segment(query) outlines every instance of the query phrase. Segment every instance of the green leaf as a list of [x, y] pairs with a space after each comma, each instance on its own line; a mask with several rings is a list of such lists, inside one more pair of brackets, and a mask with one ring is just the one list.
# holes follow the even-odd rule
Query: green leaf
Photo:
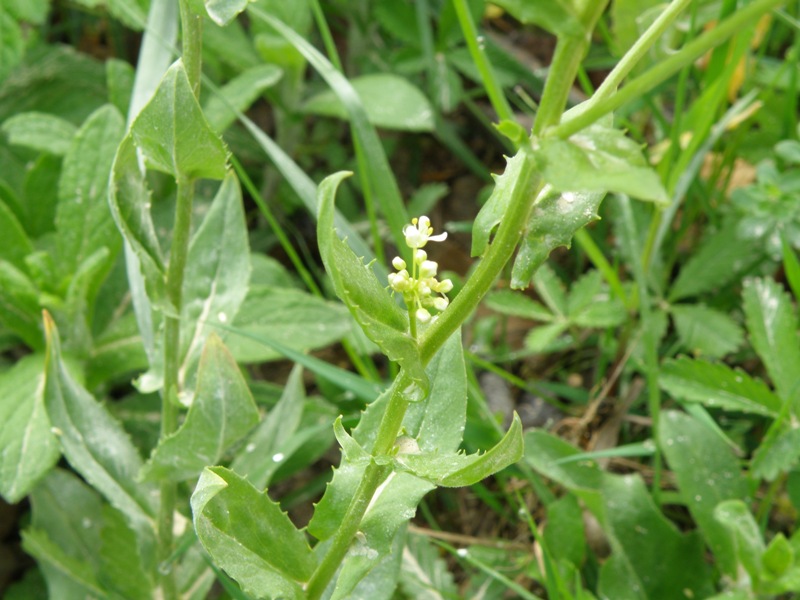
[[393, 600], [397, 585], [406, 537], [406, 527], [400, 527], [396, 533], [390, 550], [377, 555], [365, 544], [357, 539], [345, 557], [335, 583], [333, 592], [330, 600]]
[[536, 327], [529, 331], [524, 340], [524, 345], [527, 350], [537, 353], [541, 353], [552, 352], [557, 346], [556, 341], [568, 327], [568, 323], [564, 320], [553, 323]]
[[679, 598], [689, 596], [704, 598], [712, 592], [711, 571], [704, 561], [702, 544], [696, 534], [681, 534], [673, 524], [665, 518], [653, 501], [640, 477], [633, 475], [620, 476], [603, 472], [593, 460], [564, 461], [569, 457], [580, 454], [579, 450], [561, 439], [541, 430], [532, 430], [525, 434], [525, 459], [534, 469], [572, 491], [595, 516], [611, 542], [613, 556], [604, 563], [600, 573], [599, 590], [602, 598]]
[[109, 103], [115, 106], [121, 114], [127, 115], [129, 111], [131, 99], [133, 95], [133, 87], [136, 74], [134, 69], [128, 61], [112, 58], [106, 60], [105, 64]]
[[282, 597], [299, 600], [304, 597], [301, 583], [308, 581], [315, 567], [315, 559], [303, 533], [296, 529], [285, 513], [266, 494], [258, 491], [245, 480], [223, 467], [211, 467], [203, 470], [191, 499], [194, 525], [199, 539], [216, 564], [237, 580], [246, 594], [262, 598]]
[[795, 562], [795, 552], [791, 544], [786, 538], [782, 532], [778, 532], [770, 542], [761, 558], [761, 565], [772, 577], [779, 577], [785, 574]]
[[142, 565], [142, 558], [137, 550], [135, 534], [127, 525], [122, 514], [105, 504], [102, 513], [103, 526], [101, 533], [101, 544], [99, 550], [99, 561], [98, 578], [105, 588], [113, 591], [125, 600], [151, 600], [155, 592], [152, 578]]
[[529, 2], [525, 0], [496, 0], [495, 4], [506, 10], [516, 19], [524, 24], [535, 24], [559, 36], [575, 37], [586, 34], [585, 27], [577, 16], [575, 7], [570, 0], [542, 0], [535, 2]]
[[263, 94], [264, 90], [273, 86], [282, 78], [282, 70], [275, 65], [263, 64], [245, 70], [226, 83], [226, 85], [208, 99], [203, 107], [203, 113], [211, 128], [218, 132], [224, 132], [237, 119], [237, 112], [244, 111]]
[[605, 192], [554, 192], [548, 185], [542, 192], [534, 205], [526, 230], [525, 236], [521, 244], [512, 269], [511, 287], [519, 289], [527, 287], [536, 270], [541, 266], [554, 249], [563, 246], [570, 248], [572, 237], [577, 230], [591, 222], [598, 219], [597, 210], [605, 196]]
[[[433, 108], [423, 93], [405, 78], [389, 73], [377, 73], [357, 77], [349, 80], [362, 102], [370, 123], [378, 127], [400, 131], [429, 132], [434, 130]], [[335, 117], [347, 120], [349, 116], [347, 110], [332, 90], [327, 90], [308, 99], [302, 106], [302, 111], [311, 114]]]
[[780, 410], [783, 402], [760, 380], [751, 378], [747, 373], [738, 369], [733, 369], [721, 363], [714, 363], [682, 357], [676, 360], [667, 360], [662, 365], [658, 382], [662, 388], [675, 397], [688, 402], [699, 402], [711, 407], [720, 407], [727, 410], [738, 411], [776, 417]]
[[259, 285], [252, 286], [236, 317], [233, 327], [239, 332], [256, 337], [232, 336], [225, 341], [238, 361], [250, 363], [273, 360], [283, 355], [280, 351], [257, 341], [261, 339], [280, 340], [282, 344], [293, 349], [303, 351], [324, 347], [342, 339], [352, 330], [352, 320], [342, 304], [326, 301], [299, 290]]
[[156, 233], [150, 210], [151, 196], [144, 173], [140, 168], [137, 152], [132, 136], [128, 134], [119, 146], [113, 163], [109, 194], [109, 201], [112, 214], [118, 228], [132, 249], [142, 272], [150, 301], [156, 305], [174, 312], [174, 308], [170, 309], [166, 301], [165, 278], [166, 271], [164, 258]]
[[485, 305], [489, 308], [503, 314], [538, 321], [549, 322], [553, 320], [554, 316], [547, 308], [540, 303], [517, 291], [507, 290], [502, 290], [488, 295], [485, 301]]
[[5, 8], [18, 20], [37, 25], [43, 25], [49, 12], [50, 4], [50, 0], [8, 0], [5, 4]]
[[398, 363], [412, 383], [411, 395], [421, 400], [428, 386], [417, 343], [408, 332], [408, 316], [393, 300], [386, 289], [380, 284], [369, 266], [364, 265], [345, 242], [336, 235], [333, 222], [335, 194], [339, 184], [349, 173], [341, 172], [325, 178], [319, 187], [319, 209], [317, 234], [320, 253], [327, 272], [331, 278], [335, 292], [343, 301], [368, 337], [379, 346], [389, 359]]
[[571, 494], [566, 494], [547, 506], [547, 520], [542, 534], [544, 543], [556, 561], [566, 560], [577, 566], [581, 566], [584, 562], [587, 549], [584, 530], [584, 524], [582, 510], [575, 495]]
[[232, 21], [247, 7], [248, 0], [205, 0], [205, 6], [209, 16], [215, 23], [221, 27], [228, 25]]
[[106, 247], [100, 247], [92, 254], [84, 259], [78, 266], [76, 271], [69, 282], [64, 301], [63, 310], [58, 311], [59, 320], [65, 324], [65, 330], [70, 350], [82, 357], [89, 356], [93, 350], [92, 321], [94, 302], [98, 291], [110, 268], [109, 257], [110, 253]]
[[209, 334], [209, 329], [214, 322], [226, 323], [233, 322], [247, 294], [247, 283], [250, 278], [250, 251], [240, 188], [236, 176], [231, 172], [226, 176], [198, 230], [191, 239], [184, 278], [181, 343], [183, 359], [180, 376], [189, 388], [187, 371], [193, 371], [195, 364]]
[[35, 250], [23, 227], [16, 216], [8, 206], [0, 199], [0, 238], [4, 241], [0, 249], [0, 259], [6, 260], [15, 268], [19, 270], [25, 270], [25, 258]]
[[62, 157], [69, 148], [77, 128], [69, 121], [51, 114], [36, 112], [27, 112], [16, 115], [5, 121], [0, 129], [7, 137], [9, 144], [23, 146], [41, 152], [45, 152]]
[[779, 396], [792, 401], [794, 406], [800, 401], [800, 379], [796, 376], [800, 369], [800, 340], [797, 333], [798, 323], [790, 297], [776, 281], [765, 279], [753, 279], [745, 282], [743, 293], [743, 307], [751, 343], [766, 367]]
[[596, 193], [615, 192], [626, 194], [636, 198], [666, 204], [668, 197], [659, 177], [642, 156], [640, 146], [619, 130], [595, 124], [565, 140], [553, 137], [544, 137], [533, 151], [541, 168], [544, 179], [557, 190], [563, 192], [592, 192]]
[[791, 428], [772, 435], [771, 432], [763, 439], [755, 452], [751, 463], [752, 473], [755, 478], [773, 481], [781, 474], [789, 471], [795, 466], [800, 458], [800, 429]]
[[482, 454], [478, 453], [470, 455], [451, 453], [436, 453], [428, 452], [416, 454], [400, 454], [394, 459], [398, 469], [406, 470], [421, 478], [426, 479], [440, 486], [449, 487], [460, 487], [474, 484], [518, 461], [523, 455], [522, 425], [516, 412], [511, 425], [503, 438], [493, 448]]
[[17, 335], [30, 347], [36, 349], [43, 349], [43, 338], [41, 329], [39, 325], [39, 315], [41, 308], [39, 304], [39, 291], [32, 281], [21, 271], [5, 260], [0, 259], [0, 323]]
[[439, 551], [424, 535], [408, 534], [406, 541], [406, 546], [402, 553], [402, 562], [399, 585], [407, 597], [429, 600], [441, 600], [458, 597], [457, 589], [452, 575], [449, 571], [445, 562], [439, 555]]
[[231, 463], [231, 470], [250, 481], [252, 485], [258, 489], [263, 489], [268, 486], [273, 474], [299, 447], [306, 438], [298, 431], [306, 398], [303, 386], [302, 375], [303, 371], [301, 365], [295, 365], [285, 386], [280, 399], [260, 424], [247, 439], [246, 444]]
[[43, 389], [43, 361], [40, 355], [25, 357], [9, 370], [0, 375], [0, 420], [3, 424], [0, 434], [0, 492], [8, 503], [16, 503], [26, 496], [35, 483], [54, 466], [61, 454], [44, 406]]
[[22, 32], [19, 25], [11, 15], [6, 11], [5, 7], [0, 7], [0, 32], [2, 32], [2, 36], [0, 36], [0, 81], [6, 79], [8, 75], [21, 61], [25, 52], [25, 44]]
[[753, 245], [740, 237], [736, 221], [731, 221], [717, 231], [706, 235], [699, 248], [695, 249], [681, 269], [669, 292], [668, 301], [673, 302], [714, 290], [738, 279], [763, 258], [763, 252]]
[[675, 411], [668, 411], [663, 414], [659, 431], [659, 444], [677, 480], [680, 493], [705, 539], [717, 558], [720, 569], [726, 574], [736, 575], [736, 562], [729, 534], [714, 516], [714, 509], [721, 501], [745, 499], [749, 493], [747, 484], [741, 473], [738, 462], [727, 445], [716, 436], [712, 435], [709, 428], [688, 415]]
[[227, 171], [227, 152], [223, 143], [217, 134], [211, 130], [193, 93], [181, 60], [178, 60], [168, 69], [151, 100], [141, 111], [130, 129], [136, 144], [141, 150], [149, 167], [168, 174], [178, 179], [190, 180], [200, 178], [223, 179]]
[[218, 337], [213, 334], [208, 338], [199, 366], [195, 396], [184, 422], [177, 431], [160, 442], [142, 472], [142, 478], [153, 480], [173, 479], [180, 480], [194, 477], [206, 466], [216, 464], [221, 458], [224, 451], [250, 431], [258, 422], [259, 414], [247, 385], [235, 361]]
[[734, 351], [742, 344], [744, 336], [740, 326], [728, 315], [700, 304], [674, 305], [670, 308], [679, 338], [684, 348], [696, 355], [703, 355], [713, 358], [719, 358]]
[[147, 546], [153, 542], [154, 524], [153, 487], [137, 482], [136, 478], [142, 466], [141, 458], [121, 425], [111, 417], [107, 410], [73, 379], [62, 361], [58, 333], [50, 316], [45, 312], [44, 319], [48, 348], [45, 370], [44, 398], [48, 414], [56, 431], [64, 455], [75, 470], [83, 476], [85, 480], [108, 499], [110, 503], [124, 514], [136, 532], [141, 546]]
[[38, 561], [42, 565], [56, 572], [61, 576], [67, 578], [79, 586], [79, 593], [88, 594], [92, 597], [105, 598], [105, 592], [96, 579], [90, 565], [69, 555], [51, 540], [45, 532], [37, 529], [28, 528], [22, 532], [22, 545], [24, 550]]
[[[641, 37], [650, 21], [647, 16], [653, 13], [655, 9], [660, 9], [660, 0], [617, 0], [611, 5], [612, 25], [612, 31], [614, 35], [613, 48], [615, 56], [620, 57]], [[645, 61], [651, 62], [648, 57], [644, 57]]]
[[544, 264], [537, 271], [533, 278], [533, 282], [540, 297], [554, 314], [564, 317], [568, 311], [565, 286], [554, 271], [548, 265]]
[[755, 519], [745, 503], [737, 498], [721, 502], [715, 507], [713, 514], [715, 518], [730, 534], [730, 538], [733, 543], [733, 551], [739, 564], [741, 564], [753, 580], [757, 581], [761, 571], [762, 557], [765, 549], [761, 532]]
[[59, 185], [56, 218], [57, 238], [56, 242], [61, 274], [72, 275], [85, 259], [102, 247], [108, 248], [114, 254], [120, 242], [108, 204], [109, 175], [115, 151], [123, 137], [125, 126], [123, 118], [113, 106], [105, 105], [90, 116], [75, 136], [64, 159]]
[[489, 244], [492, 233], [501, 220], [513, 196], [534, 195], [536, 182], [530, 177], [522, 177], [523, 174], [530, 173], [533, 169], [533, 154], [528, 146], [522, 146], [515, 156], [511, 158], [506, 158], [507, 165], [502, 175], [492, 175], [495, 181], [495, 186], [489, 198], [480, 210], [473, 223], [471, 253], [473, 257], [483, 256]]

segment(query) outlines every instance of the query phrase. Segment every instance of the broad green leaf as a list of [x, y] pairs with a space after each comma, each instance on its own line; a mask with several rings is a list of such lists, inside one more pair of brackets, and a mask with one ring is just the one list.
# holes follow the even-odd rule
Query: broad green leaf
[[128, 61], [112, 58], [106, 60], [105, 65], [108, 90], [108, 99], [110, 104], [114, 105], [121, 114], [127, 115], [129, 110], [133, 91], [134, 81], [136, 74], [134, 69]]
[[699, 247], [695, 250], [682, 267], [668, 294], [668, 301], [673, 302], [714, 290], [736, 280], [746, 273], [763, 258], [763, 253], [755, 246], [740, 237], [736, 221], [732, 221], [713, 233], [707, 233]]
[[603, 284], [601, 273], [596, 269], [585, 274], [571, 286], [567, 300], [567, 312], [570, 321], [581, 327], [603, 328], [621, 325], [628, 317], [625, 307], [618, 298], [612, 298]]
[[4, 6], [0, 6], [0, 31], [2, 34], [0, 37], [0, 81], [4, 80], [8, 75], [21, 61], [25, 52], [25, 43], [21, 28], [14, 18], [7, 11]]
[[126, 26], [136, 31], [141, 31], [144, 27], [146, 19], [144, 11], [138, 2], [132, 0], [75, 0], [80, 4], [82, 4], [90, 8], [95, 8], [99, 5], [104, 6], [110, 15], [117, 19]]
[[60, 567], [58, 563], [50, 564], [45, 560], [40, 563], [51, 594], [59, 597], [81, 599], [85, 598], [88, 592], [79, 579], [87, 578], [97, 581], [101, 566], [98, 550], [101, 544], [103, 504], [99, 494], [72, 472], [57, 468], [49, 472], [33, 490], [30, 496], [32, 513], [31, 528], [46, 538], [46, 543], [56, 548], [58, 553], [69, 557], [73, 564], [83, 565], [78, 571], [79, 578], [71, 570]]
[[763, 362], [778, 393], [782, 398], [790, 400], [795, 406], [800, 400], [800, 379], [796, 376], [800, 369], [800, 339], [797, 332], [798, 326], [796, 315], [789, 296], [776, 281], [765, 279], [752, 279], [745, 282], [743, 293], [743, 307], [751, 343]]
[[8, 503], [16, 503], [26, 496], [35, 483], [54, 466], [60, 454], [57, 440], [51, 430], [50, 420], [45, 410], [43, 394], [43, 360], [39, 354], [21, 359], [14, 367], [0, 375], [0, 422], [3, 426], [0, 430], [0, 492]]
[[32, 253], [34, 248], [23, 227], [14, 213], [1, 199], [0, 202], [0, 239], [4, 240], [0, 248], [0, 259], [6, 260], [17, 269], [25, 270], [25, 257]]
[[496, 0], [495, 4], [505, 9], [515, 18], [523, 24], [535, 24], [559, 36], [575, 37], [586, 35], [585, 28], [576, 14], [576, 8], [571, 0], [541, 0], [537, 2], [529, 2], [525, 0]]
[[548, 185], [541, 193], [534, 206], [526, 229], [526, 233], [519, 250], [512, 269], [511, 287], [519, 289], [527, 287], [536, 270], [541, 266], [554, 249], [562, 246], [569, 247], [575, 231], [593, 221], [598, 220], [597, 209], [605, 196], [605, 192], [577, 192], [569, 191], [562, 193], [554, 192]]
[[575, 495], [571, 494], [566, 494], [547, 506], [547, 519], [542, 533], [544, 542], [552, 556], [557, 561], [566, 560], [577, 566], [581, 566], [584, 562], [587, 550], [582, 509]]
[[41, 152], [45, 152], [60, 156], [64, 155], [70, 146], [77, 129], [71, 122], [52, 114], [33, 112], [28, 112], [16, 115], [5, 121], [0, 129], [7, 137], [9, 144], [23, 146]]
[[41, 308], [39, 304], [39, 291], [27, 275], [5, 260], [0, 259], [0, 323], [22, 339], [30, 347], [36, 349], [43, 349], [43, 338], [42, 331], [39, 325], [39, 315]]
[[240, 188], [236, 176], [231, 172], [226, 176], [198, 230], [191, 239], [184, 278], [181, 339], [183, 362], [180, 375], [186, 387], [190, 387], [187, 371], [192, 372], [214, 322], [227, 323], [233, 322], [247, 294], [250, 275], [250, 251]]
[[553, 313], [540, 303], [534, 300], [520, 292], [509, 290], [502, 290], [488, 295], [485, 301], [485, 305], [489, 308], [503, 314], [539, 321], [548, 322], [552, 321], [554, 317]]
[[323, 300], [303, 291], [262, 285], [252, 286], [232, 325], [239, 332], [258, 337], [231, 336], [225, 341], [239, 362], [261, 362], [278, 358], [283, 355], [280, 351], [266, 345], [257, 339], [280, 340], [282, 344], [293, 349], [303, 351], [324, 347], [341, 339], [352, 330], [352, 320], [347, 312], [340, 304]]
[[131, 131], [136, 144], [140, 148], [149, 167], [168, 174], [178, 179], [192, 180], [198, 178], [223, 179], [227, 171], [227, 152], [223, 143], [217, 134], [211, 130], [193, 93], [181, 60], [178, 60], [168, 69], [150, 102], [142, 109], [132, 126]]
[[716, 436], [710, 434], [709, 428], [686, 414], [676, 411], [668, 411], [663, 414], [659, 430], [659, 444], [677, 480], [680, 493], [706, 541], [716, 556], [721, 571], [734, 576], [736, 572], [736, 560], [728, 532], [714, 517], [714, 509], [722, 501], [748, 498], [749, 493], [748, 486], [741, 473], [739, 464], [728, 446]]
[[578, 280], [571, 284], [568, 296], [566, 300], [567, 307], [566, 311], [571, 317], [577, 314], [596, 303], [600, 299], [607, 300], [608, 296], [603, 287], [603, 277], [599, 270], [594, 269], [582, 275]]
[[206, 102], [203, 109], [203, 113], [213, 131], [224, 132], [237, 119], [237, 111], [244, 111], [263, 94], [264, 90], [276, 84], [282, 76], [282, 71], [275, 65], [264, 64], [249, 68], [226, 83], [224, 87], [210, 97]]
[[542, 170], [544, 179], [560, 192], [592, 192], [596, 193], [615, 192], [626, 194], [639, 199], [665, 204], [668, 198], [660, 179], [644, 159], [639, 145], [625, 136], [622, 131], [599, 125], [593, 125], [565, 140], [553, 137], [544, 137], [533, 151]]
[[148, 361], [137, 326], [134, 314], [129, 312], [113, 322], [110, 326], [93, 340], [93, 346], [91, 356], [86, 367], [86, 386], [91, 389], [103, 382], [114, 381], [125, 375], [145, 371], [148, 366]]
[[[132, 137], [129, 133], [121, 143], [117, 150], [113, 165], [109, 193], [109, 201], [112, 215], [118, 228], [132, 250], [142, 274], [150, 302], [161, 307], [167, 307], [165, 284], [166, 269], [163, 254], [157, 238], [150, 210], [151, 196], [144, 173], [140, 167], [137, 151]], [[150, 311], [146, 313], [150, 319]], [[176, 312], [172, 307], [171, 312]]]
[[532, 175], [534, 168], [533, 154], [528, 146], [523, 146], [514, 157], [506, 158], [506, 168], [502, 175], [492, 175], [495, 181], [495, 186], [489, 198], [480, 210], [473, 223], [471, 253], [473, 257], [483, 256], [489, 244], [493, 231], [500, 221], [513, 197], [521, 197], [536, 193], [536, 186], [538, 182]]
[[235, 361], [218, 337], [212, 334], [208, 339], [199, 365], [195, 395], [185, 420], [177, 431], [160, 442], [142, 472], [142, 478], [154, 480], [172, 479], [179, 480], [195, 477], [204, 467], [218, 463], [224, 451], [250, 431], [258, 422], [259, 415], [248, 387]]
[[128, 527], [123, 516], [119, 512], [105, 504], [102, 511], [103, 528], [102, 527], [99, 551], [99, 567], [97, 576], [100, 582], [106, 589], [111, 590], [126, 600], [151, 600], [155, 592], [152, 578], [147, 570], [143, 569], [142, 558], [138, 551], [134, 532]]
[[541, 298], [552, 312], [557, 315], [565, 316], [568, 310], [566, 296], [566, 290], [564, 284], [558, 277], [554, 270], [546, 264], [539, 268], [533, 278], [533, 282], [537, 292]]
[[339, 184], [349, 173], [341, 172], [325, 178], [319, 187], [319, 209], [317, 234], [320, 253], [327, 272], [331, 278], [335, 292], [343, 301], [368, 337], [379, 346], [389, 359], [398, 363], [412, 383], [409, 394], [418, 400], [423, 399], [428, 383], [420, 357], [417, 343], [408, 332], [408, 316], [394, 301], [384, 287], [380, 284], [369, 266], [363, 264], [362, 260], [355, 255], [346, 242], [338, 238], [333, 224], [335, 192]]
[[[553, 352], [558, 346], [556, 342], [564, 331], [568, 328], [568, 323], [564, 320], [535, 327], [527, 334], [524, 340], [524, 345], [527, 350], [537, 353]], [[565, 345], [561, 344], [562, 348]]]
[[752, 579], [757, 581], [761, 570], [761, 561], [765, 548], [761, 532], [755, 518], [743, 501], [739, 499], [730, 499], [720, 503], [715, 507], [713, 514], [716, 520], [729, 532], [734, 554], [738, 563], [742, 565]]
[[102, 247], [108, 248], [114, 254], [120, 243], [108, 203], [109, 176], [115, 151], [123, 137], [125, 124], [123, 118], [113, 106], [107, 105], [94, 112], [76, 134], [65, 157], [59, 182], [59, 200], [56, 216], [57, 238], [56, 242], [61, 274], [72, 275], [85, 259]]
[[[107, 91], [105, 87], [105, 76], [102, 63], [71, 47], [64, 45], [42, 45], [27, 52], [24, 61], [18, 66], [13, 77], [6, 78], [2, 73], [5, 61], [0, 57], [0, 123], [16, 114], [27, 112], [37, 112], [57, 115], [75, 124], [80, 124], [95, 110], [107, 101]], [[0, 45], [7, 49], [14, 38], [14, 29], [4, 29], [8, 36], [4, 35]]]
[[298, 443], [306, 441], [305, 437], [298, 431], [306, 399], [302, 379], [303, 371], [301, 365], [295, 365], [285, 386], [279, 401], [247, 439], [244, 447], [236, 456], [230, 466], [231, 470], [250, 481], [252, 485], [258, 489], [267, 488], [274, 473], [299, 447]]
[[261, 598], [281, 597], [299, 600], [303, 598], [302, 582], [307, 582], [315, 568], [315, 559], [303, 533], [296, 529], [285, 513], [264, 493], [259, 492], [245, 480], [223, 467], [211, 467], [203, 470], [191, 499], [194, 524], [198, 537], [216, 565], [223, 569], [240, 584], [246, 594]]
[[676, 360], [667, 360], [662, 365], [659, 378], [659, 384], [674, 397], [687, 402], [699, 402], [710, 407], [720, 407], [727, 410], [747, 412], [774, 417], [779, 413], [782, 403], [761, 380], [752, 378], [743, 371], [731, 368], [721, 363], [714, 363], [682, 357]]
[[[616, 0], [611, 4], [612, 30], [614, 37], [612, 46], [615, 56], [620, 57], [639, 39], [644, 32], [647, 25], [646, 16], [659, 8], [662, 4], [660, 0]], [[648, 60], [645, 56], [644, 60]]]
[[89, 393], [74, 380], [62, 361], [59, 337], [51, 317], [45, 312], [44, 321], [48, 344], [45, 372], [44, 396], [46, 408], [61, 445], [63, 453], [74, 469], [115, 507], [123, 513], [136, 532], [141, 548], [153, 543], [154, 525], [153, 487], [135, 480], [142, 466], [141, 458], [124, 429]]
[[761, 558], [761, 565], [763, 569], [773, 576], [778, 577], [786, 573], [795, 561], [795, 551], [790, 543], [786, 538], [783, 533], [779, 532], [770, 542]]
[[232, 21], [247, 7], [248, 0], [205, 0], [205, 6], [209, 16], [215, 23], [221, 27], [228, 25]]
[[780, 431], [774, 435], [769, 434], [763, 439], [753, 455], [751, 466], [753, 476], [759, 479], [764, 479], [768, 481], [773, 481], [781, 474], [789, 471], [797, 464], [800, 457], [800, 429], [791, 428], [784, 431]]
[[100, 247], [92, 254], [79, 263], [75, 272], [69, 282], [62, 310], [57, 313], [60, 321], [64, 323], [64, 329], [68, 342], [69, 349], [82, 358], [90, 355], [93, 347], [92, 332], [91, 333], [93, 308], [98, 289], [107, 275], [110, 267], [109, 258], [110, 253], [106, 247]]
[[7, 0], [4, 4], [5, 8], [18, 20], [37, 25], [42, 25], [48, 15], [50, 4], [50, 0]]
[[522, 425], [516, 413], [508, 431], [498, 444], [486, 452], [469, 455], [452, 453], [434, 453], [428, 452], [420, 453], [400, 454], [394, 459], [399, 469], [407, 470], [418, 477], [429, 480], [439, 486], [452, 487], [460, 487], [474, 484], [520, 460], [523, 454]]
[[431, 544], [426, 536], [414, 534], [409, 534], [406, 539], [406, 546], [402, 552], [402, 563], [399, 581], [400, 587], [408, 597], [424, 600], [441, 600], [458, 597], [457, 589], [452, 575], [449, 571], [445, 562], [440, 556], [438, 548]]
[[744, 336], [740, 326], [730, 317], [725, 313], [709, 308], [701, 304], [673, 305], [670, 309], [679, 338], [685, 350], [697, 355], [702, 355], [714, 358], [719, 358], [734, 351], [742, 344]]
[[[76, 599], [82, 597], [105, 597], [105, 593], [92, 571], [91, 565], [68, 554], [51, 540], [45, 532], [38, 529], [28, 528], [22, 532], [22, 546], [25, 551], [36, 559], [42, 567], [54, 571], [78, 588], [70, 590]], [[51, 594], [55, 591], [62, 599], [71, 600], [60, 586], [58, 590], [50, 590]]]
[[[27, 215], [22, 210], [17, 216], [31, 239], [39, 238], [55, 229], [55, 216], [58, 202], [57, 197], [62, 161], [60, 157], [44, 154], [39, 157], [26, 173], [23, 192]], [[10, 204], [9, 208], [14, 209]]]
[[706, 597], [712, 592], [711, 571], [704, 561], [702, 545], [696, 533], [682, 534], [661, 512], [652, 499], [640, 477], [633, 475], [620, 476], [602, 472], [594, 461], [585, 460], [565, 462], [563, 459], [580, 454], [579, 450], [566, 442], [544, 431], [534, 430], [525, 434], [525, 459], [537, 471], [566, 487], [595, 515], [611, 543], [612, 555], [601, 568], [599, 586], [600, 598], [657, 598]]
[[[376, 73], [350, 79], [351, 84], [361, 100], [370, 123], [378, 127], [395, 130], [420, 132], [425, 131], [429, 132], [434, 130], [433, 108], [423, 93], [406, 79], [390, 73]], [[350, 118], [348, 112], [332, 90], [327, 90], [308, 99], [302, 107], [303, 112], [346, 119]]]

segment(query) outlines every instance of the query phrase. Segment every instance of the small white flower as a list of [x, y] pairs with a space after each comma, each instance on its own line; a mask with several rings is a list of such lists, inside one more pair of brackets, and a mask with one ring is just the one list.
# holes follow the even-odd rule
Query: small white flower
[[450, 279], [446, 279], [438, 283], [437, 286], [434, 288], [436, 292], [445, 294], [450, 292], [453, 288], [453, 283]]
[[438, 269], [438, 264], [433, 261], [426, 260], [420, 264], [419, 270], [420, 278], [426, 278], [424, 279], [435, 277]]
[[392, 264], [397, 271], [405, 270], [407, 266], [404, 260], [398, 256], [393, 259]]
[[447, 236], [446, 232], [436, 235], [431, 235], [434, 231], [430, 224], [430, 220], [426, 215], [421, 217], [412, 219], [411, 224], [404, 227], [403, 232], [407, 245], [411, 248], [418, 249], [424, 247], [428, 241], [441, 241], [445, 240]]
[[431, 314], [424, 308], [419, 308], [416, 312], [416, 316], [417, 320], [423, 323], [426, 323], [431, 320]]
[[433, 302], [434, 308], [439, 311], [444, 311], [447, 307], [449, 303], [448, 299], [445, 297], [436, 297]]

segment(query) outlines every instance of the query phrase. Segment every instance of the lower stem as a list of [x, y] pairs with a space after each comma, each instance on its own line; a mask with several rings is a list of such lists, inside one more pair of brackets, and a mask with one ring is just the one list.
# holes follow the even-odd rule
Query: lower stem
[[[391, 469], [389, 465], [378, 465], [375, 461], [370, 461], [339, 528], [334, 536], [330, 547], [309, 581], [306, 590], [307, 600], [317, 600], [321, 597], [343, 560], [358, 530], [376, 491]], [[402, 394], [402, 387], [399, 382], [402, 376], [398, 376], [377, 433], [371, 456], [376, 457], [388, 454], [393, 447], [400, 430], [409, 403]]]
[[[184, 275], [188, 254], [194, 186], [193, 181], [179, 180], [177, 190], [176, 209], [172, 243], [166, 283], [168, 300], [174, 313], [165, 317], [164, 350], [164, 383], [162, 395], [162, 405], [160, 441], [174, 433], [178, 425], [178, 408], [180, 353], [180, 314], [182, 306], [182, 294]], [[172, 600], [178, 597], [174, 570], [168, 565], [174, 549], [173, 527], [177, 493], [176, 482], [169, 480], [163, 480], [160, 485], [160, 502], [158, 518], [158, 547], [159, 573], [164, 600]]]

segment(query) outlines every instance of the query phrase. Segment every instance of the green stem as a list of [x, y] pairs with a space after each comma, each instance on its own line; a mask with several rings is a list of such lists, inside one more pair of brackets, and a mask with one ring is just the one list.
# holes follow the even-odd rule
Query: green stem
[[590, 3], [581, 16], [580, 20], [584, 27], [584, 35], [578, 36], [560, 37], [558, 41], [545, 85], [542, 97], [533, 127], [533, 135], [540, 135], [547, 127], [557, 124], [560, 120], [564, 111], [571, 88], [583, 59], [589, 47], [592, 33], [609, 0], [600, 0]]
[[473, 20], [467, 0], [453, 0], [455, 11], [472, 59], [480, 74], [485, 89], [499, 120], [507, 120], [514, 121], [514, 115], [496, 78], [491, 65], [484, 51], [480, 36]]
[[591, 105], [612, 96], [625, 78], [646, 54], [657, 40], [661, 37], [682, 11], [691, 4], [692, 0], [674, 0], [648, 28], [640, 38], [635, 42], [605, 79], [587, 104]]
[[786, 0], [755, 0], [751, 4], [747, 4], [722, 23], [686, 44], [681, 50], [661, 61], [643, 74], [630, 82], [616, 93], [590, 106], [584, 111], [549, 130], [548, 135], [566, 138], [589, 126], [605, 115], [633, 99], [640, 97], [716, 46], [723, 42], [736, 32], [757, 20], [763, 14], [782, 4]]
[[[180, 335], [183, 282], [188, 256], [194, 188], [194, 181], [179, 177], [177, 184], [176, 208], [169, 262], [166, 279], [166, 294], [174, 313], [165, 317], [164, 334], [164, 384], [163, 388], [160, 441], [174, 433], [178, 426], [178, 409], [180, 350]], [[160, 484], [160, 502], [157, 520], [158, 528], [158, 558], [161, 589], [164, 600], [173, 600], [179, 597], [174, 569], [169, 565], [174, 548], [173, 531], [177, 492], [177, 484], [173, 481], [165, 478]], [[195, 96], [199, 96], [201, 74], [202, 18], [191, 11], [187, 0], [180, 0], [184, 68]]]
[[[307, 600], [317, 600], [321, 597], [345, 556], [376, 491], [389, 473], [390, 467], [379, 465], [372, 460], [367, 466], [363, 477], [349, 505], [341, 524], [334, 537], [330, 547], [309, 581], [306, 590]], [[373, 457], [385, 455], [391, 451], [401, 427], [409, 402], [403, 397], [401, 378], [397, 377], [393, 386], [393, 390], [378, 430], [372, 453]]]

